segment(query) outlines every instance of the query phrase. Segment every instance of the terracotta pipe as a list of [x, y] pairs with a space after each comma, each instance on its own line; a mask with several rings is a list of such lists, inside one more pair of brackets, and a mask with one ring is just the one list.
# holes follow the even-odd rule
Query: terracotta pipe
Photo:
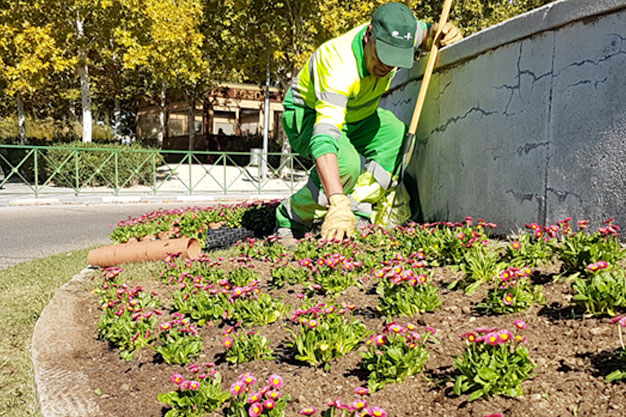
[[201, 244], [196, 238], [181, 238], [174, 239], [134, 242], [112, 245], [92, 250], [88, 254], [87, 261], [91, 266], [106, 267], [113, 266], [125, 263], [157, 261], [162, 260], [169, 254], [180, 253], [187, 258], [195, 258], [199, 256], [201, 252]]

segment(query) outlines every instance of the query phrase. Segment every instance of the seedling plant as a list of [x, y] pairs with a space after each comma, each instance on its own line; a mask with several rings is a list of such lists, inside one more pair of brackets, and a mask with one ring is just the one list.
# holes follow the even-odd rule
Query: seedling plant
[[528, 268], [521, 269], [514, 267], [510, 267], [503, 270], [495, 279], [495, 286], [488, 290], [487, 296], [476, 308], [488, 314], [509, 314], [526, 310], [535, 303], [542, 303], [546, 300], [542, 292], [542, 287], [538, 285], [533, 285], [530, 278], [532, 271]]
[[425, 344], [430, 341], [438, 343], [434, 336], [434, 329], [429, 327], [425, 333], [419, 334], [415, 325], [408, 323], [404, 326], [393, 322], [386, 325], [384, 330], [381, 334], [373, 335], [368, 342], [369, 350], [361, 353], [364, 367], [368, 372], [368, 389], [373, 392], [392, 382], [400, 382], [411, 376], [415, 375], [421, 372], [428, 358], [429, 354]]
[[[454, 365], [460, 373], [455, 382], [454, 391], [458, 396], [468, 392], [469, 396], [467, 400], [471, 402], [480, 398], [488, 398], [494, 395], [501, 395], [513, 397], [518, 397], [523, 395], [521, 384], [526, 380], [533, 377], [532, 372], [536, 365], [531, 361], [528, 351], [524, 345], [525, 337], [520, 334], [513, 334], [509, 329], [487, 328], [477, 328], [473, 331], [467, 332], [463, 336], [466, 341], [466, 347], [462, 355], [454, 358]], [[516, 330], [525, 330], [526, 324], [522, 321], [515, 321]]]
[[237, 334], [226, 333], [224, 338], [222, 344], [226, 350], [225, 355], [225, 359], [229, 362], [235, 364], [247, 363], [256, 360], [270, 360], [275, 359], [274, 351], [269, 346], [269, 339], [254, 331], [243, 331]]
[[179, 373], [173, 373], [169, 381], [177, 386], [176, 390], [164, 393], [158, 395], [158, 400], [172, 407], [165, 415], [165, 417], [202, 417], [211, 412], [216, 410], [222, 406], [231, 396], [228, 391], [222, 390], [222, 379], [220, 374], [211, 369], [204, 371], [202, 366], [198, 365], [192, 365], [189, 369], [194, 376], [190, 379], [186, 379]]
[[351, 313], [334, 305], [328, 305], [322, 303], [304, 310], [297, 310], [290, 321], [298, 326], [295, 330], [290, 328], [286, 329], [291, 337], [287, 345], [292, 351], [295, 359], [313, 366], [323, 365], [327, 370], [333, 360], [352, 351], [370, 334], [363, 323], [352, 317]]
[[424, 268], [425, 264], [421, 261], [394, 261], [395, 266], [387, 266], [375, 271], [375, 277], [380, 279], [375, 291], [379, 296], [378, 310], [383, 314], [389, 317], [396, 316], [412, 316], [419, 313], [431, 312], [440, 307], [441, 301], [436, 287], [429, 282], [429, 271]]

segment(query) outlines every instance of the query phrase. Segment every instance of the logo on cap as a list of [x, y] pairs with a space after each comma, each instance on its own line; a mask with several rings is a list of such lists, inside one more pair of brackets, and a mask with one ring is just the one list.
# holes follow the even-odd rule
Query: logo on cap
[[394, 30], [391, 34], [393, 38], [402, 39], [411, 40], [412, 35], [411, 34], [409, 31], [405, 36], [400, 36], [399, 32]]

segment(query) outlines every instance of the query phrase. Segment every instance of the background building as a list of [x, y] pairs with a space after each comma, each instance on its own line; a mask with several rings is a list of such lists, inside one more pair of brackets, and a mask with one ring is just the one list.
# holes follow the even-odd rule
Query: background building
[[[264, 124], [264, 111], [265, 89], [256, 85], [227, 83], [220, 85], [211, 92], [206, 94], [203, 100], [196, 104], [194, 122], [195, 134], [194, 149], [214, 151], [249, 151], [250, 148], [261, 147]], [[189, 142], [189, 128], [190, 108], [182, 92], [171, 90], [167, 92], [165, 114], [166, 127], [163, 148], [187, 150]], [[159, 134], [160, 126], [160, 107], [142, 97], [137, 114], [137, 139], [146, 142], [156, 142]], [[284, 95], [279, 89], [272, 87], [270, 91], [270, 106], [269, 135], [270, 141], [280, 144], [284, 135], [281, 120], [283, 112], [282, 102]]]

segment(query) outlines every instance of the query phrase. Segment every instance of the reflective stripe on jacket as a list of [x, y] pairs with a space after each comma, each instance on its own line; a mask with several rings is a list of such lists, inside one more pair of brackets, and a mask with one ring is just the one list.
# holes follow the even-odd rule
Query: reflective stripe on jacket
[[[316, 111], [316, 119], [311, 140], [311, 152], [314, 160], [320, 156], [337, 150], [335, 142], [340, 136], [344, 123], [351, 123], [363, 120], [375, 112], [382, 96], [388, 89], [392, 80], [396, 73], [396, 69], [392, 70], [386, 77], [379, 78], [369, 75], [364, 58], [363, 37], [368, 27], [367, 23], [321, 45], [308, 60], [303, 68], [294, 79], [284, 101], [285, 108], [299, 107]], [[422, 38], [425, 24], [418, 24], [417, 47]]]

